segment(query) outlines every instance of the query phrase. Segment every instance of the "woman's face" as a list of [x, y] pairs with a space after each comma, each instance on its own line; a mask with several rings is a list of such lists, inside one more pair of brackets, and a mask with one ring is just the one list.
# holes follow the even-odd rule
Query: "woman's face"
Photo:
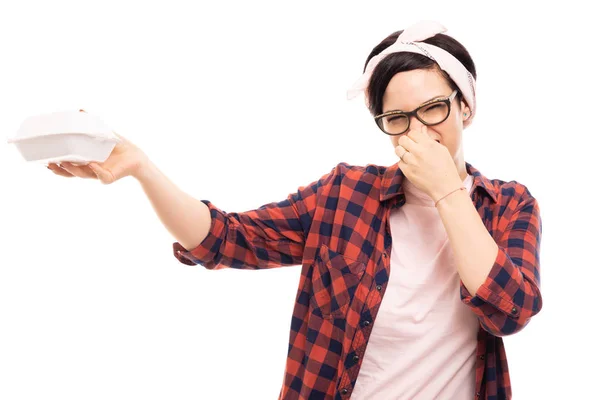
[[[383, 112], [395, 110], [412, 111], [424, 103], [435, 98], [449, 96], [453, 91], [439, 71], [428, 69], [420, 69], [398, 73], [392, 78], [387, 87], [383, 97]], [[450, 114], [446, 120], [439, 124], [426, 127], [429, 136], [443, 145], [448, 149], [457, 166], [464, 164], [462, 142], [463, 121], [469, 116], [470, 110], [463, 102], [458, 102], [456, 96], [451, 104]], [[410, 119], [410, 130], [403, 134], [407, 135], [409, 131], [421, 129], [423, 125], [415, 116]], [[396, 136], [389, 136], [394, 147], [398, 147], [398, 140], [402, 135]], [[467, 116], [462, 115], [466, 112]]]

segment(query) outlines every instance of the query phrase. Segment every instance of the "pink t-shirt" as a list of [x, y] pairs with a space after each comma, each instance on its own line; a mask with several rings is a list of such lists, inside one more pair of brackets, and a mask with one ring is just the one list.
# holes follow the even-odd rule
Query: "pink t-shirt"
[[[351, 398], [355, 400], [369, 399], [388, 400], [410, 399], [415, 400], [473, 400], [475, 392], [475, 365], [478, 325], [477, 317], [461, 301], [459, 291], [459, 277], [453, 258], [453, 251], [441, 219], [432, 199], [413, 185], [408, 179], [404, 179], [405, 205], [392, 211], [390, 218], [392, 242], [390, 279], [378, 312]], [[468, 175], [463, 183], [470, 194], [473, 189], [473, 176]]]

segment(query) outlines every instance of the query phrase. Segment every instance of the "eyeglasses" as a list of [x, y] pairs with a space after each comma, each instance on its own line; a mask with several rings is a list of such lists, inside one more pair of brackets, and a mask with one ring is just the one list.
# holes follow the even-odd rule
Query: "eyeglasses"
[[411, 117], [414, 116], [426, 126], [430, 126], [439, 124], [445, 121], [449, 116], [451, 108], [451, 103], [459, 91], [455, 90], [448, 97], [436, 99], [420, 106], [416, 109], [410, 112], [396, 111], [391, 111], [377, 115], [374, 118], [377, 125], [383, 132], [389, 135], [400, 135], [409, 130]]

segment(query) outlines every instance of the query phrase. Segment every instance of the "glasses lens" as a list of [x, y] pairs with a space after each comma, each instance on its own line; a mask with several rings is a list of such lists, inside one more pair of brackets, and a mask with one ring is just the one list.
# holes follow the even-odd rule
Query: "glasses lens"
[[377, 123], [381, 129], [385, 132], [389, 134], [398, 134], [402, 133], [407, 129], [408, 125], [408, 119], [406, 115], [398, 114], [392, 114], [378, 119]]
[[449, 112], [448, 105], [444, 102], [439, 102], [431, 103], [419, 109], [417, 113], [422, 120], [427, 124], [431, 125], [435, 124], [440, 123], [448, 116]]

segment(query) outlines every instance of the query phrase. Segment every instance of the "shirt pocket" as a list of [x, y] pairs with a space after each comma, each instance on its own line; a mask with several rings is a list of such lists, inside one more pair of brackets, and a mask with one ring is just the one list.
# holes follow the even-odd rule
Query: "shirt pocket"
[[314, 308], [318, 309], [324, 318], [345, 318], [347, 311], [366, 268], [364, 263], [349, 258], [340, 253], [334, 251], [324, 244], [322, 244], [317, 254], [314, 262], [311, 280], [312, 284], [311, 302]]

